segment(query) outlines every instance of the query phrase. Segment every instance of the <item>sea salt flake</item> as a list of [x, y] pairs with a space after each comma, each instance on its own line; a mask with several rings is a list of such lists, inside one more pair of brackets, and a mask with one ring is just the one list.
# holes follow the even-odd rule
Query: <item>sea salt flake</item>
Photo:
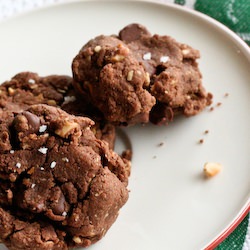
[[65, 210], [62, 214], [62, 216], [67, 216], [67, 212]]
[[150, 60], [151, 58], [151, 53], [149, 51], [147, 54], [146, 52], [143, 56], [143, 59], [146, 60]]
[[16, 163], [16, 167], [19, 168], [21, 168], [21, 163], [17, 162], [19, 163]]
[[33, 183], [31, 186], [32, 190], [34, 188], [36, 184]]
[[44, 167], [39, 168], [43, 171], [44, 169]]
[[167, 56], [163, 56], [160, 58], [160, 62], [165, 63], [169, 60], [169, 57]]
[[31, 84], [34, 84], [35, 82], [35, 80], [34, 79], [30, 79], [27, 81]]
[[38, 149], [39, 152], [45, 155], [47, 154], [48, 148], [42, 147]]
[[15, 151], [14, 150], [10, 150], [10, 153], [13, 154], [14, 154]]
[[51, 161], [50, 168], [54, 169], [52, 168], [55, 168], [56, 164], [56, 163], [54, 160], [52, 163]]
[[68, 103], [76, 101], [76, 97], [74, 96], [65, 96], [64, 99], [64, 104], [68, 104]]
[[39, 128], [39, 132], [42, 133], [46, 131], [47, 127], [47, 125], [41, 125]]

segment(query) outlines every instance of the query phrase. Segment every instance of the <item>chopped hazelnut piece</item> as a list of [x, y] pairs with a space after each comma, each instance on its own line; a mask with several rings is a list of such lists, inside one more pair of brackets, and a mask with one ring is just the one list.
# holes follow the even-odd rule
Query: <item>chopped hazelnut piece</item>
[[101, 51], [101, 46], [99, 45], [97, 45], [94, 49], [95, 52], [97, 53]]
[[14, 89], [10, 87], [9, 86], [8, 91], [9, 95], [13, 95], [15, 93], [15, 89]]
[[30, 89], [35, 89], [39, 86], [36, 84], [32, 84], [31, 86], [30, 84]]
[[132, 69], [130, 72], [129, 70], [127, 77], [127, 81], [132, 81], [134, 72]]
[[63, 125], [63, 126], [56, 130], [55, 131], [56, 134], [63, 138], [67, 138], [71, 131], [79, 127], [79, 124], [75, 122], [65, 121]]
[[114, 62], [118, 62], [122, 61], [125, 57], [122, 55], [118, 54], [114, 56], [110, 59]]
[[146, 72], [145, 82], [145, 86], [148, 87], [150, 84], [150, 76], [148, 72]]
[[51, 106], [56, 106], [57, 104], [55, 100], [49, 100], [48, 99], [47, 104]]
[[82, 242], [81, 238], [76, 236], [75, 237], [74, 235], [73, 240], [76, 244], [81, 244]]
[[206, 177], [212, 177], [216, 175], [221, 171], [222, 167], [222, 165], [218, 163], [208, 162], [209, 163], [205, 163], [204, 168], [204, 172]]
[[188, 49], [184, 49], [183, 51], [182, 49], [182, 54], [185, 55], [189, 54], [190, 52], [190, 50]]

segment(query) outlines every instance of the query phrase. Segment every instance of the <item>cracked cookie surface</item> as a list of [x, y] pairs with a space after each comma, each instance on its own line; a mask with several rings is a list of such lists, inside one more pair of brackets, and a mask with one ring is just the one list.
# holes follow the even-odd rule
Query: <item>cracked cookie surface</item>
[[60, 109], [46, 105], [41, 104], [32, 106], [24, 111], [18, 112], [4, 111], [5, 118], [0, 121], [0, 134], [2, 138], [0, 148], [0, 239], [10, 249], [66, 249], [76, 246], [88, 246], [101, 239], [117, 218], [119, 210], [126, 202], [128, 198], [127, 184], [130, 171], [130, 162], [120, 157], [110, 149], [107, 142], [97, 139], [90, 128], [94, 123], [91, 119], [70, 115]]
[[181, 114], [188, 116], [196, 115], [210, 105], [212, 100], [212, 95], [206, 91], [202, 84], [202, 76], [198, 66], [197, 60], [200, 56], [199, 51], [188, 45], [177, 42], [174, 38], [164, 35], [151, 35], [149, 31], [143, 26], [139, 24], [130, 24], [122, 29], [118, 35], [108, 36], [100, 35], [86, 43], [78, 54], [73, 60], [72, 65], [73, 79], [74, 77], [73, 86], [84, 94], [88, 94], [93, 105], [99, 109], [106, 119], [112, 123], [125, 125], [139, 123], [146, 123], [150, 121], [155, 124], [167, 124], [173, 120], [174, 116]]
[[143, 26], [139, 24], [130, 24], [122, 29], [119, 33], [119, 38], [126, 43], [128, 47], [133, 53], [136, 58], [144, 67], [150, 76], [150, 83], [148, 90], [152, 96], [156, 97], [156, 104], [152, 109], [150, 113], [150, 121], [155, 124], [166, 124], [172, 121], [177, 114], [183, 114], [186, 116], [192, 116], [197, 114], [212, 103], [212, 94], [207, 92], [202, 84], [202, 75], [199, 69], [197, 61], [200, 57], [200, 52], [189, 45], [177, 42], [174, 38], [166, 35], [151, 35], [149, 31]]
[[72, 83], [72, 77], [64, 75], [51, 75], [43, 77], [40, 76], [36, 73], [30, 72], [22, 72], [11, 78], [11, 80], [7, 81], [0, 85], [0, 111], [11, 111], [18, 112], [27, 109], [30, 105], [39, 104], [45, 104], [56, 107], [60, 107], [67, 112], [74, 115], [87, 116], [95, 121], [95, 125], [91, 127], [97, 138], [107, 141], [112, 149], [114, 148], [115, 138], [115, 127], [109, 123], [105, 122], [102, 117], [92, 105], [91, 105], [87, 96], [79, 98], [78, 94], [74, 89]]

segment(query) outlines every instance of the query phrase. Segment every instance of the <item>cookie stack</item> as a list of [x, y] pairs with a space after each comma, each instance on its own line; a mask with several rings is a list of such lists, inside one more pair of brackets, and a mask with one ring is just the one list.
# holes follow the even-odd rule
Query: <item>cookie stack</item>
[[118, 35], [106, 36], [102, 35], [90, 40], [73, 60], [72, 65], [73, 77], [54, 75], [43, 77], [31, 72], [22, 72], [0, 85], [0, 240], [10, 249], [67, 249], [75, 247], [87, 247], [101, 239], [116, 219], [120, 209], [128, 199], [128, 181], [131, 166], [129, 154], [121, 156], [114, 152], [115, 134], [115, 127], [140, 123], [169, 124], [178, 113], [188, 116], [196, 115], [211, 103], [212, 95], [206, 92], [201, 83], [201, 75], [196, 61], [199, 57], [199, 52], [187, 45], [179, 43], [169, 36], [151, 35], [146, 28], [138, 24], [130, 24], [121, 30]]

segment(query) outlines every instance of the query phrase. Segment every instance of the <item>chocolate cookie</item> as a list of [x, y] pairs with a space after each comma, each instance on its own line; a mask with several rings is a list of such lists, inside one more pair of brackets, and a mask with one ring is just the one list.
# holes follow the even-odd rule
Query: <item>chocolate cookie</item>
[[145, 88], [149, 83], [149, 78], [142, 65], [138, 62], [125, 43], [115, 37], [109, 36], [99, 36], [88, 42], [80, 51], [73, 61], [72, 66], [74, 82], [73, 83], [76, 89], [87, 93], [90, 97], [93, 104], [103, 113], [105, 118], [109, 121], [118, 124], [131, 124], [140, 122], [144, 123], [148, 122], [150, 110], [155, 103], [155, 99]]
[[128, 192], [126, 188], [130, 171], [130, 163], [126, 160], [121, 158], [109, 148], [107, 142], [97, 139], [90, 128], [95, 123], [87, 118], [70, 115], [58, 108], [41, 104], [32, 106], [25, 111], [17, 112], [5, 111], [0, 114], [0, 132], [1, 138], [0, 151], [0, 240], [10, 249], [67, 249], [71, 247], [88, 246], [102, 238], [117, 218], [119, 210], [126, 202], [128, 198]]
[[195, 115], [201, 111], [207, 106], [211, 104], [212, 97], [211, 93], [207, 93], [202, 85], [202, 76], [196, 60], [200, 57], [199, 51], [185, 44], [178, 43], [176, 40], [168, 36], [152, 35], [150, 33], [145, 27], [139, 24], [130, 24], [121, 30], [118, 37], [125, 42], [136, 58], [144, 67], [146, 71], [150, 74], [150, 84], [148, 91], [156, 98], [157, 103], [153, 108], [150, 114], [150, 121], [156, 124], [167, 123], [173, 120], [174, 115], [181, 113], [187, 116]]
[[149, 31], [143, 26], [138, 24], [130, 24], [124, 28], [119, 32], [119, 36], [99, 36], [89, 41], [80, 51], [74, 59], [72, 63], [73, 78], [74, 78], [73, 84], [78, 91], [89, 95], [91, 102], [103, 113], [105, 118], [112, 123], [123, 124], [145, 123], [149, 121], [156, 124], [165, 124], [172, 120], [175, 115], [181, 113], [187, 116], [195, 115], [211, 104], [212, 95], [206, 92], [201, 81], [202, 77], [196, 60], [199, 58], [199, 51], [194, 49], [187, 45], [179, 43], [169, 36], [151, 35]]
[[37, 104], [47, 104], [51, 106], [59, 107], [71, 114], [84, 116], [88, 116], [95, 121], [95, 125], [91, 127], [97, 138], [102, 139], [107, 141], [112, 149], [114, 148], [115, 136], [115, 127], [112, 125], [104, 121], [100, 113], [91, 104], [87, 96], [79, 98], [77, 97], [77, 93], [74, 89], [72, 83], [72, 78], [64, 75], [52, 75], [44, 77], [40, 77], [38, 74], [31, 72], [23, 72], [16, 75], [9, 81], [4, 82], [0, 87], [0, 107], [4, 112], [5, 110], [17, 112], [27, 109], [30, 105]]

